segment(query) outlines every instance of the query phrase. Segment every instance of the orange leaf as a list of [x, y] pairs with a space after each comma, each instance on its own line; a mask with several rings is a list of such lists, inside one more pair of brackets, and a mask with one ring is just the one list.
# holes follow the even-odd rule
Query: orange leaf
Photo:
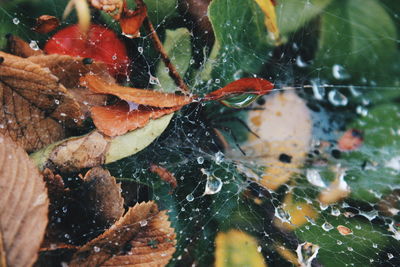
[[36, 24], [32, 29], [37, 32], [40, 33], [45, 34], [50, 32], [54, 30], [60, 25], [59, 21], [56, 17], [48, 15], [42, 15], [36, 19]]
[[144, 126], [147, 125], [150, 119], [156, 119], [180, 109], [182, 106], [176, 106], [171, 108], [159, 109], [141, 109], [129, 111], [129, 105], [125, 102], [122, 101], [114, 105], [108, 106], [96, 106], [91, 109], [91, 115], [94, 123], [98, 130], [109, 136], [117, 136]]
[[243, 78], [230, 83], [222, 88], [212, 92], [205, 96], [205, 100], [218, 100], [222, 98], [226, 98], [234, 94], [249, 93], [259, 95], [265, 94], [275, 87], [272, 83], [264, 79], [258, 78]]
[[362, 145], [363, 141], [363, 136], [362, 132], [356, 129], [349, 129], [342, 135], [338, 141], [338, 146], [340, 150], [345, 151], [350, 151], [354, 150], [358, 148]]
[[80, 79], [82, 85], [89, 87], [89, 89], [96, 93], [103, 94], [109, 94], [114, 95], [124, 100], [136, 103], [137, 104], [156, 107], [163, 108], [167, 108], [181, 106], [185, 105], [192, 102], [192, 98], [187, 96], [183, 96], [170, 93], [164, 93], [151, 90], [143, 89], [132, 88], [128, 87], [120, 86], [114, 83], [109, 83], [102, 79], [94, 75], [86, 75]]
[[126, 7], [126, 1], [125, 4], [124, 10], [121, 15], [120, 22], [121, 28], [124, 35], [131, 38], [135, 38], [140, 36], [140, 28], [142, 25], [144, 20], [147, 16], [147, 9], [145, 5], [138, 5], [136, 9], [132, 11], [133, 10], [128, 10]]

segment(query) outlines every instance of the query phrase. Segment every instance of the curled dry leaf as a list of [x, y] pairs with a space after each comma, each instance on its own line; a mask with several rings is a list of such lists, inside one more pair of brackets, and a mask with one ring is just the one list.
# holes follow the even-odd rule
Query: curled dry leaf
[[94, 7], [105, 12], [110, 14], [114, 19], [118, 20], [120, 17], [122, 10], [123, 12], [124, 0], [90, 0], [90, 4]]
[[15, 143], [8, 136], [0, 136], [0, 186], [1, 190], [0, 199], [0, 232], [3, 249], [0, 253], [0, 258], [5, 257], [8, 266], [31, 266], [35, 260], [42, 240], [44, 235], [47, 223], [48, 201], [45, 185], [36, 167], [30, 160], [25, 151]]
[[171, 93], [164, 93], [151, 90], [132, 88], [128, 87], [120, 86], [114, 83], [110, 83], [99, 77], [94, 75], [87, 75], [81, 78], [81, 84], [88, 87], [92, 92], [100, 94], [109, 94], [114, 95], [126, 101], [132, 102], [141, 105], [163, 108], [167, 108], [181, 106], [191, 103], [192, 101], [191, 97], [173, 94]]
[[205, 100], [217, 100], [225, 98], [237, 94], [249, 93], [258, 95], [262, 95], [267, 93], [273, 89], [274, 85], [270, 82], [264, 79], [260, 78], [243, 78], [230, 83], [222, 88], [212, 92], [205, 96]]
[[[101, 235], [81, 247], [75, 254], [69, 266], [121, 266], [125, 265], [134, 266], [165, 266], [171, 258], [175, 250], [175, 243], [176, 243], [174, 230], [170, 225], [165, 211], [159, 212], [157, 206], [154, 202], [143, 202], [129, 209], [126, 214], [109, 229]], [[128, 252], [126, 249], [127, 245], [132, 247]]]
[[134, 10], [130, 10], [125, 7], [124, 10], [121, 15], [120, 20], [120, 24], [122, 31], [124, 35], [130, 38], [135, 38], [140, 36], [140, 27], [142, 26], [143, 22], [147, 16], [147, 9], [146, 5], [138, 4], [136, 9]]
[[72, 127], [80, 124], [82, 115], [78, 104], [67, 91], [63, 85], [58, 82], [58, 78], [51, 73], [48, 69], [43, 68], [27, 59], [25, 59], [0, 52], [0, 57], [4, 59], [0, 66], [0, 87], [2, 100], [1, 113], [1, 121], [0, 133], [7, 135], [20, 144], [28, 151], [34, 151], [61, 139], [64, 138], [65, 130], [63, 126]]
[[156, 119], [180, 109], [180, 106], [169, 108], [160, 109], [158, 108], [142, 108], [135, 110], [130, 111], [129, 103], [122, 101], [117, 104], [103, 107], [101, 106], [93, 107], [91, 110], [91, 116], [96, 127], [99, 131], [111, 137], [116, 136], [122, 135], [128, 132], [144, 126], [148, 124], [151, 119]]
[[39, 49], [35, 50], [31, 48], [29, 44], [17, 36], [11, 35], [13, 34], [9, 34], [6, 36], [7, 40], [7, 51], [16, 56], [18, 56], [24, 58], [37, 55], [42, 55], [43, 51]]
[[60, 25], [59, 21], [56, 17], [48, 15], [42, 15], [36, 19], [36, 23], [34, 27], [31, 29], [37, 32], [42, 34], [46, 34], [56, 29]]
[[351, 229], [347, 227], [342, 225], [338, 225], [337, 228], [338, 232], [342, 235], [349, 235], [353, 234], [352, 230]]
[[277, 45], [281, 44], [280, 33], [278, 26], [278, 24], [275, 9], [275, 4], [276, 6], [275, 0], [255, 0], [255, 1], [259, 6], [263, 12], [265, 16], [265, 25], [268, 31], [271, 38], [275, 41], [276, 45]]
[[123, 158], [134, 154], [142, 150], [154, 141], [165, 129], [168, 125], [172, 117], [172, 113], [155, 120], [151, 120], [145, 127], [130, 132], [113, 138], [107, 137], [97, 131], [94, 131], [86, 135], [78, 137], [73, 137], [51, 145], [31, 155], [40, 169], [48, 168], [52, 169], [56, 169], [67, 172], [71, 172], [78, 171], [83, 168], [91, 168], [106, 163], [110, 163]]
[[266, 169], [260, 183], [267, 188], [274, 190], [288, 181], [293, 174], [296, 173], [305, 161], [306, 155], [310, 148], [312, 133], [312, 121], [310, 112], [303, 100], [295, 93], [291, 91], [286, 92], [273, 95], [267, 98], [262, 110], [254, 110], [249, 113], [249, 125], [259, 137], [249, 136], [249, 141], [241, 148], [248, 152], [249, 157], [256, 158], [260, 164], [264, 164]]
[[165, 168], [162, 167], [155, 164], [151, 164], [150, 169], [151, 172], [155, 173], [164, 181], [170, 184], [173, 189], [175, 189], [177, 186], [177, 182], [175, 176]]

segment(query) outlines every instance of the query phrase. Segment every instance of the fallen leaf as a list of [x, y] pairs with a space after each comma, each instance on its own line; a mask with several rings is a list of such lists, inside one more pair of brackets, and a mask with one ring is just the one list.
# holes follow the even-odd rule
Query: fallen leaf
[[242, 149], [249, 152], [247, 156], [258, 160], [259, 164], [264, 165], [266, 168], [260, 183], [268, 189], [275, 190], [288, 181], [294, 173], [298, 173], [306, 158], [306, 155], [310, 148], [312, 133], [312, 121], [310, 112], [305, 103], [297, 94], [291, 91], [284, 91], [286, 92], [273, 95], [266, 98], [266, 102], [261, 106], [262, 110], [254, 110], [250, 112], [248, 120], [249, 126], [260, 138], [250, 135], [247, 143], [242, 146]]
[[39, 49], [35, 50], [31, 48], [29, 44], [17, 36], [10, 34], [6, 35], [7, 41], [7, 48], [6, 50], [10, 53], [16, 56], [18, 56], [24, 58], [31, 57], [29, 56], [42, 55], [43, 51]]
[[48, 189], [50, 201], [49, 225], [46, 230], [46, 238], [41, 247], [41, 251], [46, 251], [62, 249], [75, 249], [68, 245], [81, 245], [100, 234], [120, 218], [124, 212], [124, 200], [121, 195], [121, 185], [116, 183], [116, 180], [107, 170], [97, 167], [88, 171], [84, 177], [75, 179], [72, 190], [65, 188], [62, 179], [59, 175], [54, 175], [51, 171], [47, 169], [43, 172]]
[[192, 102], [192, 97], [178, 95], [171, 93], [164, 93], [151, 90], [143, 89], [132, 88], [128, 87], [120, 86], [114, 83], [110, 83], [99, 77], [95, 75], [87, 75], [81, 78], [81, 85], [86, 86], [95, 93], [102, 94], [109, 94], [114, 95], [118, 97], [123, 100], [135, 103], [141, 105], [163, 108], [167, 108], [181, 106], [188, 104]]
[[31, 156], [42, 171], [45, 168], [56, 169], [67, 172], [76, 172], [83, 168], [89, 168], [113, 162], [139, 152], [153, 142], [167, 127], [173, 115], [169, 114], [155, 120], [151, 120], [145, 127], [129, 132], [124, 135], [112, 138], [105, 136], [97, 131], [93, 131], [85, 136], [73, 137], [60, 142], [55, 143], [32, 154]]
[[1, 190], [0, 199], [0, 229], [3, 251], [0, 251], [0, 259], [6, 257], [6, 266], [32, 266], [36, 259], [38, 251], [44, 235], [47, 223], [48, 201], [45, 185], [36, 167], [31, 161], [25, 151], [15, 143], [8, 136], [0, 136], [0, 157], [1, 161], [0, 172], [0, 186]]
[[173, 189], [175, 189], [177, 186], [177, 182], [175, 176], [165, 168], [162, 167], [155, 164], [151, 164], [150, 169], [151, 172], [155, 173], [164, 181], [170, 184]]
[[56, 17], [48, 15], [42, 15], [36, 19], [36, 23], [34, 27], [31, 29], [37, 32], [42, 34], [46, 34], [56, 29], [60, 25], [59, 21]]
[[91, 109], [91, 116], [96, 127], [99, 131], [109, 136], [117, 136], [122, 135], [130, 131], [143, 127], [149, 123], [150, 119], [156, 119], [180, 109], [180, 106], [169, 108], [162, 109], [154, 108], [139, 109], [130, 111], [130, 107], [124, 100], [114, 105], [106, 106], [96, 106]]
[[258, 244], [257, 240], [253, 237], [241, 231], [237, 230], [231, 230], [226, 233], [222, 232], [218, 232], [215, 242], [216, 246], [215, 257], [215, 267], [237, 267], [241, 266], [254, 267], [265, 267], [267, 266], [261, 253], [258, 249]]
[[81, 118], [82, 114], [78, 103], [74, 101], [63, 85], [59, 83], [57, 78], [47, 69], [43, 68], [27, 59], [25, 59], [0, 52], [0, 57], [4, 59], [0, 66], [0, 89], [2, 100], [0, 126], [0, 133], [10, 136], [15, 141], [19, 143], [25, 149], [30, 152], [41, 148], [54, 142], [62, 139], [65, 135], [65, 126], [70, 127], [75, 127], [81, 123]]
[[136, 9], [134, 10], [130, 10], [126, 7], [126, 3], [124, 9], [119, 20], [122, 31], [122, 33], [126, 36], [130, 38], [136, 38], [140, 36], [140, 28], [142, 25], [144, 20], [147, 16], [147, 9], [145, 5], [137, 5]]
[[338, 141], [338, 148], [343, 151], [350, 151], [355, 150], [361, 146], [363, 142], [363, 133], [360, 131], [356, 129], [349, 129], [342, 135]]
[[[174, 229], [170, 227], [165, 211], [159, 212], [157, 206], [154, 202], [142, 202], [129, 209], [126, 214], [109, 229], [101, 235], [81, 247], [75, 254], [69, 266], [116, 266], [127, 265], [134, 266], [134, 264], [141, 264], [147, 266], [165, 266], [171, 258], [175, 250], [175, 242], [176, 244]], [[126, 252], [125, 250], [129, 244], [132, 248]]]
[[281, 42], [280, 37], [280, 32], [278, 27], [276, 14], [275, 10], [275, 6], [276, 4], [274, 0], [255, 0], [263, 12], [265, 16], [265, 25], [271, 37], [271, 39], [275, 41], [278, 46]]
[[90, 4], [94, 7], [107, 13], [111, 15], [114, 19], [119, 20], [122, 10], [123, 12], [124, 0], [90, 0]]
[[274, 85], [270, 82], [264, 79], [258, 78], [243, 78], [230, 83], [222, 88], [212, 92], [205, 96], [205, 100], [218, 100], [222, 99], [227, 98], [233, 95], [248, 93], [249, 94], [262, 95], [267, 93], [273, 89]]
[[110, 75], [107, 69], [107, 65], [103, 62], [93, 61], [92, 59], [88, 58], [73, 57], [68, 55], [51, 54], [49, 55], [44, 55], [32, 56], [28, 58], [32, 62], [39, 65], [44, 68], [48, 68], [54, 76], [55, 75], [59, 80], [59, 82], [67, 88], [74, 88], [79, 87], [80, 83], [79, 79], [83, 76], [89, 73], [96, 75], [100, 77], [109, 83], [115, 82], [114, 78]]
[[116, 183], [116, 179], [106, 170], [100, 167], [95, 167], [88, 171], [83, 179], [84, 182], [78, 194], [82, 196], [78, 199], [82, 205], [86, 206], [85, 212], [93, 214], [93, 221], [95, 221], [96, 225], [102, 228], [109, 227], [123, 215], [124, 211], [124, 200], [121, 195], [121, 185]]

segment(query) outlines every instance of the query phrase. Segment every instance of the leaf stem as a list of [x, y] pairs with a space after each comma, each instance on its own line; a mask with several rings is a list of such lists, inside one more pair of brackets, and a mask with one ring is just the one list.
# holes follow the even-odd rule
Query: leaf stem
[[[155, 49], [159, 52], [164, 63], [168, 69], [169, 71], [169, 75], [174, 81], [176, 85], [184, 91], [184, 92], [189, 93], [190, 91], [188, 87], [184, 81], [169, 58], [165, 49], [156, 31], [155, 30], [153, 25], [148, 16], [147, 11], [146, 12], [146, 18], [144, 19], [143, 24], [146, 30], [150, 35], [151, 39], [152, 38]], [[136, 0], [137, 6], [144, 6], [146, 5], [143, 0]]]

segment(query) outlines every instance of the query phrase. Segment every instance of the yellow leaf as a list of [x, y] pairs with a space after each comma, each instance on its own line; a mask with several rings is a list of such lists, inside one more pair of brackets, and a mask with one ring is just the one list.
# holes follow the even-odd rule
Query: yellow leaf
[[288, 222], [284, 222], [277, 218], [274, 219], [274, 224], [280, 228], [288, 231], [293, 230], [299, 227], [308, 222], [307, 217], [315, 220], [318, 216], [318, 213], [311, 205], [307, 203], [294, 201], [291, 193], [286, 195], [283, 204], [283, 210], [290, 215], [290, 220], [289, 218], [290, 223]]
[[257, 248], [258, 247], [257, 240], [253, 237], [245, 233], [238, 230], [231, 230], [226, 233], [221, 232], [217, 234], [216, 241], [216, 256], [215, 267], [239, 267], [243, 266], [252, 267], [265, 267], [267, 266], [262, 255]]
[[272, 0], [255, 0], [265, 15], [265, 23], [266, 27], [270, 34], [271, 38], [275, 41], [278, 46], [281, 42], [280, 38], [280, 34], [279, 29], [277, 23], [277, 21], [274, 4]]

